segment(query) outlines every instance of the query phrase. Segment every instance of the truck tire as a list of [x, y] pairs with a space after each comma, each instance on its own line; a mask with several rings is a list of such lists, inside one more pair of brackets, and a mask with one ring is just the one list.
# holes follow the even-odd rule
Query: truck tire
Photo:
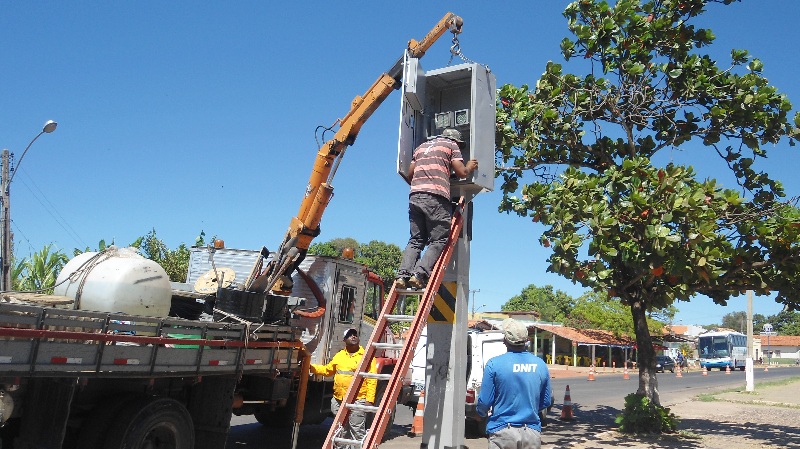
[[294, 410], [287, 407], [273, 411], [271, 410], [256, 411], [253, 415], [258, 422], [264, 426], [269, 427], [286, 429], [292, 427], [294, 423], [294, 416], [295, 418]]
[[124, 405], [115, 417], [114, 422], [108, 431], [103, 448], [110, 449], [194, 449], [194, 427], [190, 414], [180, 402], [169, 398], [158, 398], [154, 397], [134, 400]]

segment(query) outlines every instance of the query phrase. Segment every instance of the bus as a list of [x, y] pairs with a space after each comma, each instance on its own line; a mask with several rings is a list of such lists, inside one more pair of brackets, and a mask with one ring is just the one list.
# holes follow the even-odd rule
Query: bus
[[744, 372], [747, 347], [747, 336], [741, 333], [732, 331], [721, 331], [719, 332], [709, 332], [702, 334], [698, 337], [698, 342], [697, 346], [701, 367], [709, 371], [713, 368], [718, 368], [724, 370], [729, 367], [732, 370], [738, 368]]

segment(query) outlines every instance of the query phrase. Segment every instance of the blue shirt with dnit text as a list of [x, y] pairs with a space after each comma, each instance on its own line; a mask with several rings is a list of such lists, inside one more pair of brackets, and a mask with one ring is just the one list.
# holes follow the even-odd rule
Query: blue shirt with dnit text
[[551, 397], [550, 375], [546, 364], [542, 359], [527, 351], [509, 352], [492, 358], [485, 364], [483, 379], [477, 405], [477, 411], [482, 416], [486, 416], [491, 408], [492, 412], [488, 419], [486, 429], [487, 433], [495, 433], [508, 425], [517, 426], [526, 425], [541, 432], [541, 424], [538, 412], [550, 405]]

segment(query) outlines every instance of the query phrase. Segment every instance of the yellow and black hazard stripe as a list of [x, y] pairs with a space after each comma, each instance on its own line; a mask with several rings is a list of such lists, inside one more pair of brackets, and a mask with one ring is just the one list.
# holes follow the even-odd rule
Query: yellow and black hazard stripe
[[428, 318], [428, 323], [432, 323], [455, 324], [455, 311], [457, 284], [456, 282], [444, 282], [440, 285]]

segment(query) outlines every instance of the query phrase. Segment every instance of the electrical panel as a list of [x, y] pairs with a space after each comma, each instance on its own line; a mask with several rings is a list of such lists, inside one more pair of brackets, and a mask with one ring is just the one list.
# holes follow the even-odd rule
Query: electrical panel
[[495, 164], [496, 78], [486, 67], [475, 63], [463, 64], [424, 72], [418, 59], [406, 57], [402, 88], [397, 167], [398, 173], [409, 183], [408, 171], [414, 149], [426, 140], [440, 135], [445, 128], [451, 127], [459, 130], [465, 143], [462, 152], [465, 164], [470, 159], [478, 160], [478, 170], [466, 179], [451, 179], [451, 198], [456, 199], [465, 195], [471, 197], [484, 190], [493, 191]]

